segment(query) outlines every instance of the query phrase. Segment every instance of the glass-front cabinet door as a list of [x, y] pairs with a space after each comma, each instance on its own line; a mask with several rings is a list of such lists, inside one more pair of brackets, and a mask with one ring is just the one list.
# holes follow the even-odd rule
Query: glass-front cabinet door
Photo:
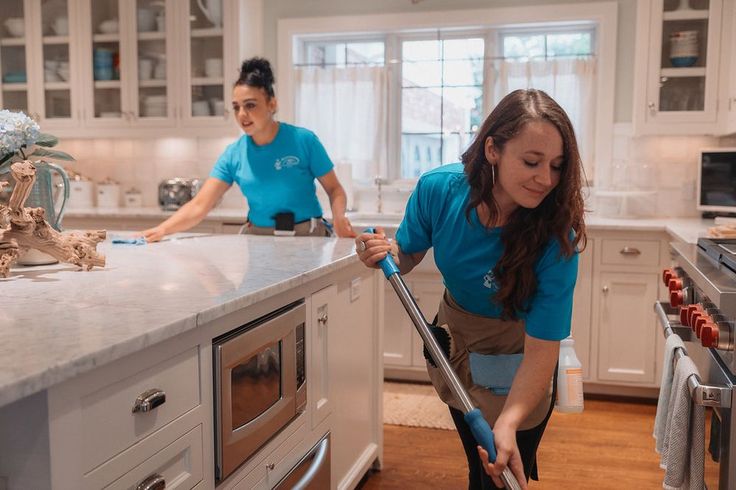
[[166, 61], [175, 58], [169, 49], [173, 39], [172, 33], [173, 29], [172, 14], [174, 4], [172, 0], [134, 0], [135, 38], [133, 59], [137, 61], [136, 71], [137, 76], [133, 83], [134, 87], [132, 98], [135, 118], [144, 121], [160, 121], [173, 116], [173, 95], [168, 87], [173, 86], [169, 82], [170, 65]]
[[656, 0], [651, 2], [649, 61], [649, 72], [645, 113], [647, 123], [653, 125], [675, 125], [683, 123], [715, 123], [717, 119], [716, 108], [718, 84], [721, 15], [722, 9], [722, 0]]
[[[29, 86], [29, 76], [30, 34], [32, 25], [29, 18], [30, 2], [22, 0], [3, 0], [2, 5], [3, 14], [0, 19], [0, 108], [29, 113], [30, 105]], [[30, 113], [32, 117], [38, 118], [38, 114]]]
[[225, 72], [236, 74], [234, 67], [224, 65], [230, 57], [224, 42], [224, 35], [228, 22], [232, 20], [225, 16], [223, 0], [186, 0], [189, 9], [184, 16], [189, 22], [188, 36], [189, 54], [186, 64], [189, 75], [186, 100], [184, 108], [184, 120], [202, 121], [206, 118], [217, 121], [227, 117], [225, 98], [229, 101], [230, 93], [225, 91], [225, 85], [235, 80], [226, 80]]

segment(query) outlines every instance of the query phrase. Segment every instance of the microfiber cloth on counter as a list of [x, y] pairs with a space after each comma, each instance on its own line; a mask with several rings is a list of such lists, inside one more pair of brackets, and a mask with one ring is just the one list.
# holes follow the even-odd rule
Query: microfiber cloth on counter
[[665, 437], [662, 449], [662, 460], [661, 465], [665, 470], [663, 488], [670, 490], [678, 489], [699, 490], [704, 490], [705, 434], [705, 413], [703, 406], [695, 404], [691, 397], [687, 380], [692, 374], [698, 374], [697, 368], [689, 357], [684, 357], [678, 361], [673, 378], [671, 395], [665, 433]]
[[523, 354], [509, 354], [485, 355], [471, 352], [469, 356], [470, 369], [473, 382], [478, 385], [483, 386], [491, 390], [495, 395], [507, 395], [510, 390], [514, 377], [523, 358]]
[[674, 370], [674, 366], [673, 361], [675, 348], [684, 348], [684, 344], [679, 335], [671, 334], [666, 340], [664, 351], [664, 355], [662, 375], [654, 426], [653, 436], [655, 439], [655, 448], [657, 453], [661, 453], [664, 439], [668, 409], [670, 399]]
[[140, 245], [144, 245], [148, 242], [142, 237], [133, 238], [119, 237], [115, 237], [111, 239], [113, 244], [121, 244]]

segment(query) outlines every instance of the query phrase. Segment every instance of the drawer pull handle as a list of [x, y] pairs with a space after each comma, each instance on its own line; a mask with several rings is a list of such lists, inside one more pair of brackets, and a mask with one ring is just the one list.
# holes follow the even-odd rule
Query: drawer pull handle
[[639, 249], [632, 247], [625, 246], [624, 248], [620, 250], [620, 254], [625, 255], [633, 256], [637, 256], [641, 254], [641, 252]]
[[136, 399], [132, 411], [133, 413], [144, 412], [148, 412], [165, 403], [166, 399], [166, 395], [164, 391], [158, 388], [154, 388], [141, 393]]
[[153, 474], [147, 478], [137, 485], [136, 490], [162, 490], [166, 488], [166, 483], [165, 479], [162, 475], [158, 474]]

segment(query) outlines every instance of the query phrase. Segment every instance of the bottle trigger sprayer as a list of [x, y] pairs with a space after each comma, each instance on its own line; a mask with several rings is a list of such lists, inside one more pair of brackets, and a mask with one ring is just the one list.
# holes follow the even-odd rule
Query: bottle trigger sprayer
[[562, 340], [560, 344], [557, 384], [557, 394], [555, 407], [558, 412], [578, 413], [583, 411], [584, 402], [582, 376], [582, 366], [575, 353], [574, 346], [574, 341], [571, 336]]

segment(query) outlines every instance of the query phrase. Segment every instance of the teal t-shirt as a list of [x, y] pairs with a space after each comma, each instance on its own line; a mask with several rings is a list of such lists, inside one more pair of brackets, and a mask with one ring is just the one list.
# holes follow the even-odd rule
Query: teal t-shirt
[[323, 146], [315, 134], [307, 129], [280, 122], [277, 135], [270, 144], [258, 146], [249, 135], [244, 135], [226, 148], [216, 163], [210, 175], [228, 184], [237, 183], [247, 200], [250, 209], [248, 217], [253, 225], [261, 227], [273, 227], [275, 224], [274, 215], [281, 212], [293, 212], [297, 223], [323, 214], [316, 195], [315, 178], [325, 175], [333, 169], [333, 164]]
[[[403, 253], [418, 253], [433, 247], [436, 264], [442, 275], [445, 286], [460, 306], [472, 313], [493, 318], [500, 318], [502, 307], [489, 299], [497, 287], [492, 270], [502, 255], [501, 228], [489, 229], [482, 225], [475, 210], [471, 211], [469, 224], [465, 212], [470, 196], [470, 189], [462, 164], [450, 164], [437, 168], [421, 176], [407, 204], [405, 215], [395, 237]], [[537, 277], [537, 290], [529, 302], [529, 311], [516, 313], [525, 321], [526, 333], [534, 337], [547, 340], [561, 340], [570, 335], [573, 294], [578, 269], [578, 253], [568, 258], [560, 255], [560, 243], [555, 238], [546, 245], [535, 266]]]

